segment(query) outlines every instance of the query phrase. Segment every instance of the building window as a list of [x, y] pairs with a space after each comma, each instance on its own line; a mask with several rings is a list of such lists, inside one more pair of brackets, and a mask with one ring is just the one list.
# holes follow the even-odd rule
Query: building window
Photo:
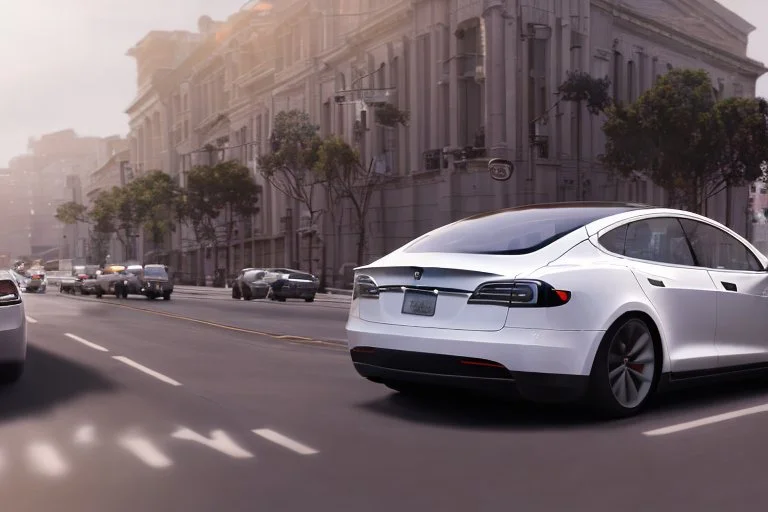
[[431, 45], [430, 34], [425, 34], [417, 39], [417, 61], [420, 72], [419, 88], [417, 96], [418, 97], [420, 120], [420, 145], [423, 151], [430, 149], [431, 143], [430, 135], [431, 113], [431, 107], [432, 73]]
[[484, 123], [484, 112], [483, 103], [484, 87], [478, 79], [477, 73], [478, 69], [482, 69], [483, 57], [480, 53], [480, 36], [479, 24], [477, 23], [473, 26], [457, 31], [457, 73], [459, 82], [457, 88], [458, 96], [459, 116], [458, 145], [463, 147], [475, 146], [476, 136]]
[[631, 60], [627, 64], [627, 95], [626, 97], [628, 102], [633, 102], [635, 99], [636, 90], [635, 85], [635, 62]]
[[621, 94], [623, 81], [622, 79], [623, 59], [623, 55], [619, 52], [614, 52], [613, 73], [613, 81], [614, 97], [614, 101], [618, 103], [622, 101], [623, 99]]

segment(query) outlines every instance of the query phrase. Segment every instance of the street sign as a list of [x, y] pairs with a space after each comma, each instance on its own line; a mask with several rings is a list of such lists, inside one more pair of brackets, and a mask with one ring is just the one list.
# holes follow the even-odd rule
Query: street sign
[[496, 158], [490, 160], [488, 164], [488, 168], [491, 178], [497, 181], [506, 181], [510, 179], [514, 171], [514, 164], [510, 161], [504, 159]]

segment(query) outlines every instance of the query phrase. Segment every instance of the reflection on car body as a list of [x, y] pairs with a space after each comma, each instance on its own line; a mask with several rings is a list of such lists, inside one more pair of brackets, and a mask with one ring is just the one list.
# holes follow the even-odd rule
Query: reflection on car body
[[586, 397], [607, 415], [628, 416], [641, 410], [657, 390], [697, 379], [768, 368], [768, 315], [768, 259], [736, 233], [708, 218], [688, 212], [629, 204], [584, 202], [520, 207], [474, 216], [434, 230], [373, 263], [356, 269], [352, 304], [346, 328], [354, 366], [362, 376], [403, 392], [438, 385], [518, 393], [531, 400], [574, 400]]

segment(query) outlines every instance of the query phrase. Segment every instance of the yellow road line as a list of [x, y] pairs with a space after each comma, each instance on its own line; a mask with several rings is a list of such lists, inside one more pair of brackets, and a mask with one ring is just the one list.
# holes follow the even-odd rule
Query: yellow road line
[[[197, 319], [177, 314], [151, 310], [147, 309], [109, 301], [101, 301], [96, 303], [111, 305], [132, 310], [196, 323], [209, 326], [231, 331], [261, 336], [283, 341], [288, 341], [306, 344], [310, 344], [338, 348], [345, 348], [342, 343], [318, 340], [308, 337], [293, 335], [283, 335], [258, 331], [250, 329], [237, 327], [210, 321]], [[65, 298], [82, 301], [95, 302], [90, 300], [76, 297], [65, 296]]]

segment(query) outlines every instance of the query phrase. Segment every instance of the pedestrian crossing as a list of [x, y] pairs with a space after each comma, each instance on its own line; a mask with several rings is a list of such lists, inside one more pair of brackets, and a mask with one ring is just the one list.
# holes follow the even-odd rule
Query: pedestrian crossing
[[[261, 428], [235, 434], [222, 429], [215, 429], [207, 432], [186, 427], [178, 427], [150, 436], [135, 428], [122, 432], [100, 433], [96, 425], [84, 424], [74, 428], [65, 436], [59, 436], [58, 440], [42, 437], [24, 442], [14, 442], [0, 447], [0, 485], [5, 474], [20, 477], [24, 473], [48, 479], [62, 479], [71, 474], [79, 463], [86, 459], [91, 464], [102, 462], [107, 466], [123, 463], [124, 455], [134, 460], [139, 466], [152, 471], [166, 471], [183, 464], [192, 454], [197, 460], [201, 456], [212, 456], [222, 460], [256, 461], [256, 450], [265, 448], [271, 443], [274, 448], [293, 456], [317, 455], [318, 451], [271, 429]], [[98, 460], [93, 460], [94, 454]]]

